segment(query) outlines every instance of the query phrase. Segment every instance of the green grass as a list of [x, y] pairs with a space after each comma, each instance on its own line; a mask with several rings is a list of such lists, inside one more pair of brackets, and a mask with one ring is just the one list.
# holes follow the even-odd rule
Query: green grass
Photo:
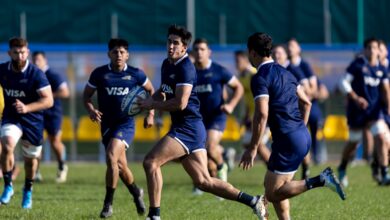
[[[35, 184], [33, 198], [33, 209], [29, 211], [22, 210], [20, 206], [21, 202], [21, 189], [23, 185], [23, 171], [14, 183], [15, 196], [9, 205], [0, 207], [0, 219], [97, 219], [101, 209], [105, 191], [104, 180], [105, 164], [71, 164], [67, 183], [58, 185], [54, 182], [56, 166], [43, 164], [41, 168], [44, 178], [44, 182]], [[350, 187], [346, 188], [347, 201], [341, 201], [336, 194], [327, 189], [316, 189], [303, 194], [291, 200], [291, 214], [293, 219], [385, 219], [390, 217], [390, 189], [386, 187], [379, 187], [372, 181], [368, 166], [357, 166], [349, 169]], [[179, 219], [192, 219], [196, 220], [215, 219], [256, 219], [251, 210], [240, 203], [228, 201], [219, 201], [215, 196], [208, 194], [197, 196], [191, 195], [192, 185], [190, 179], [179, 164], [172, 163], [163, 167], [164, 184], [162, 199], [162, 219], [170, 220]], [[265, 171], [264, 165], [258, 163], [256, 167], [247, 172], [237, 169], [233, 170], [229, 178], [231, 183], [242, 190], [252, 194], [260, 194], [264, 192], [262, 185]], [[131, 198], [123, 184], [120, 182], [114, 198], [114, 216], [110, 219], [145, 219], [145, 217], [138, 217]], [[133, 171], [138, 185], [147, 188], [144, 174], [141, 164], [137, 163], [128, 165]], [[312, 174], [318, 174], [325, 166], [312, 168]], [[276, 220], [276, 216], [271, 205], [270, 210], [270, 218]], [[1, 180], [1, 190], [3, 185]]]

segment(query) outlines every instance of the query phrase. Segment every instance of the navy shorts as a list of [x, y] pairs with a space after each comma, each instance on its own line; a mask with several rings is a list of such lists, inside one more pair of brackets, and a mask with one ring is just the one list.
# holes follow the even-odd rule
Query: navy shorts
[[43, 122], [42, 118], [32, 122], [31, 121], [14, 119], [3, 118], [2, 121], [2, 125], [8, 124], [12, 124], [17, 126], [22, 132], [22, 134], [21, 139], [27, 141], [32, 145], [34, 146], [38, 146], [42, 145], [43, 139]]
[[44, 113], [44, 128], [47, 132], [49, 135], [53, 135], [53, 136], [57, 135], [60, 130], [61, 130], [62, 120], [62, 114], [48, 114]]
[[188, 123], [185, 123], [178, 125], [173, 124], [170, 130], [167, 135], [173, 138], [179, 142], [181, 144], [188, 154], [201, 150], [206, 150], [205, 146], [206, 140], [206, 131], [203, 122], [200, 120], [195, 120], [197, 121], [192, 121]]
[[118, 125], [108, 127], [104, 126], [103, 125], [101, 130], [102, 134], [102, 142], [106, 149], [112, 138], [115, 138], [123, 141], [126, 147], [126, 149], [129, 148], [129, 147], [133, 140], [135, 131], [134, 124], [135, 123], [131, 123], [127, 122], [126, 123], [116, 124]]
[[311, 142], [311, 138], [309, 133], [306, 127], [303, 127], [296, 130], [286, 134], [276, 135], [278, 136], [273, 137], [272, 152], [268, 164], [268, 170], [274, 173], [279, 174], [291, 174], [297, 171], [299, 166], [310, 149]]
[[222, 132], [225, 130], [227, 117], [226, 118], [226, 114], [222, 114], [213, 117], [209, 117], [209, 118], [204, 117], [203, 121], [205, 126], [206, 130], [211, 130], [209, 129], [217, 130]]

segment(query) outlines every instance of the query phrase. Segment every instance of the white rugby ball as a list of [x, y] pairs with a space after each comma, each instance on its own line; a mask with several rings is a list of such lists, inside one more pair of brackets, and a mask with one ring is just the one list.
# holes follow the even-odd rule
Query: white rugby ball
[[124, 115], [133, 116], [134, 116], [140, 113], [142, 110], [137, 103], [138, 99], [145, 99], [149, 97], [149, 93], [146, 92], [144, 88], [139, 86], [136, 86], [132, 88], [127, 95], [125, 95], [122, 101], [121, 106], [122, 113], [124, 113]]

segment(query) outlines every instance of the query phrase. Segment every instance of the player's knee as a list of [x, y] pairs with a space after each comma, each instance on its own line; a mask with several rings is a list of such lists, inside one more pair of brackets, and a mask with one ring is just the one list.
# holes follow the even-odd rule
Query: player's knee
[[145, 171], [150, 171], [148, 172], [156, 170], [159, 166], [156, 160], [152, 157], [146, 156], [143, 162], [143, 166]]
[[277, 202], [278, 202], [280, 201], [276, 199], [276, 196], [274, 191], [267, 191], [266, 190], [265, 195], [268, 201], [272, 203]]
[[212, 184], [211, 183], [211, 178], [201, 177], [200, 177], [195, 180], [194, 179], [194, 184], [195, 186], [203, 191], [209, 191], [210, 188]]
[[113, 165], [117, 166], [118, 165], [116, 155], [115, 157], [114, 152], [108, 151], [106, 155], [106, 162], [108, 166], [115, 166]]

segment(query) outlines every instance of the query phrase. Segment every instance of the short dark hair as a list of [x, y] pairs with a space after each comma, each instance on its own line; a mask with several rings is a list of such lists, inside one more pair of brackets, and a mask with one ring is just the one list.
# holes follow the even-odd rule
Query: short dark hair
[[271, 56], [272, 50], [272, 40], [271, 36], [265, 33], [258, 32], [253, 34], [248, 38], [248, 40], [247, 44], [248, 50], [253, 50], [259, 55], [263, 57], [267, 57]]
[[209, 43], [208, 43], [207, 39], [203, 38], [198, 38], [194, 41], [193, 46], [193, 47], [198, 44], [204, 43], [208, 46], [206, 47], [209, 47]]
[[234, 52], [234, 56], [236, 57], [240, 56], [244, 57], [248, 57], [248, 55], [246, 51], [242, 50], [237, 50]]
[[109, 51], [110, 51], [116, 47], [124, 47], [127, 51], [128, 49], [128, 42], [126, 40], [118, 38], [114, 38], [110, 39], [110, 40], [108, 44], [108, 47]]
[[44, 51], [34, 51], [32, 54], [32, 56], [33, 58], [39, 55], [43, 55], [41, 56], [46, 57], [46, 55]]
[[371, 38], [366, 38], [363, 44], [365, 49], [367, 49], [371, 43], [376, 42], [377, 42], [379, 46], [379, 42], [378, 39], [374, 37], [369, 37]]
[[168, 29], [168, 35], [166, 36], [172, 35], [170, 34], [176, 35], [180, 37], [183, 44], [187, 46], [190, 44], [192, 38], [192, 34], [189, 31], [183, 27], [175, 25], [170, 25]]
[[14, 37], [9, 40], [9, 49], [12, 49], [14, 47], [27, 47], [28, 45], [28, 44], [27, 40], [24, 39], [20, 37]]

